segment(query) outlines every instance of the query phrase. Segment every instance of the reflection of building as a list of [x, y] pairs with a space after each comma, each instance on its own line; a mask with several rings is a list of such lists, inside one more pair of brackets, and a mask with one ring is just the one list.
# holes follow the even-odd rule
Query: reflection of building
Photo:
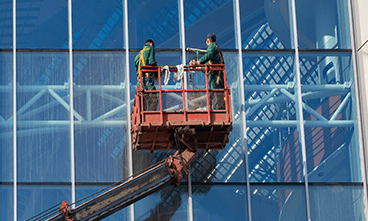
[[[361, 0], [353, 0], [353, 10], [349, 11], [351, 1], [343, 0], [304, 1], [298, 0], [232, 1], [226, 0], [180, 1], [96, 1], [72, 0], [72, 22], [73, 72], [69, 76], [68, 4], [43, 1], [17, 1], [16, 19], [17, 33], [16, 70], [12, 67], [13, 51], [12, 1], [1, 1], [0, 20], [0, 57], [1, 69], [0, 94], [3, 105], [0, 109], [1, 141], [0, 156], [1, 160], [0, 193], [8, 198], [0, 203], [4, 220], [14, 220], [13, 204], [17, 199], [16, 212], [18, 219], [26, 219], [63, 200], [77, 200], [109, 184], [113, 183], [166, 157], [170, 152], [134, 153], [130, 162], [129, 116], [129, 96], [134, 94], [136, 78], [132, 60], [147, 38], [152, 38], [156, 43], [159, 65], [173, 65], [190, 60], [195, 55], [184, 51], [183, 47], [205, 47], [204, 40], [208, 32], [216, 32], [219, 46], [223, 50], [233, 101], [234, 129], [230, 135], [230, 141], [225, 150], [200, 152], [191, 167], [191, 174], [178, 189], [168, 188], [135, 204], [133, 217], [137, 220], [207, 220], [297, 220], [328, 220], [329, 216], [336, 220], [363, 220], [367, 200], [364, 162], [366, 110], [364, 69], [365, 35], [359, 22], [365, 20]], [[131, 210], [127, 209], [112, 216], [111, 220], [129, 218]], [[75, 113], [72, 128], [69, 111], [71, 96]], [[16, 73], [16, 100], [13, 94], [13, 73]], [[74, 88], [69, 87], [69, 78], [73, 78]], [[203, 83], [197, 73], [198, 84]], [[170, 83], [169, 87], [178, 86]]]

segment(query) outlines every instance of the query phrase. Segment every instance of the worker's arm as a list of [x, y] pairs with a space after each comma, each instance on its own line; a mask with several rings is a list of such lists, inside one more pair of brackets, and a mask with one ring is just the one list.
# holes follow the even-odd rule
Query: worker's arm
[[199, 61], [195, 61], [195, 60], [190, 61], [190, 65], [195, 65], [204, 64], [213, 59], [215, 51], [215, 45], [216, 44], [212, 43], [208, 46], [207, 51]]
[[203, 56], [203, 57], [199, 59], [199, 64], [204, 64], [211, 60], [213, 60], [213, 57], [215, 52], [215, 48], [214, 43], [212, 43], [208, 46], [207, 51]]

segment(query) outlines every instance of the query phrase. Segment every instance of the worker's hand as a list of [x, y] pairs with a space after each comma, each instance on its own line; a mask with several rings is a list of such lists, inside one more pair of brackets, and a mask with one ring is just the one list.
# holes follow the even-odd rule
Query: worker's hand
[[199, 61], [191, 60], [190, 63], [190, 65], [200, 65], [200, 62]]

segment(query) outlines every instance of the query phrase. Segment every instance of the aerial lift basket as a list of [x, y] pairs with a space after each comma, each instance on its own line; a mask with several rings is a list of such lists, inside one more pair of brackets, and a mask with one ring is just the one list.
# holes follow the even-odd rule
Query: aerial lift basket
[[[136, 90], [132, 112], [132, 125], [131, 129], [133, 150], [148, 150], [152, 152], [155, 150], [164, 150], [177, 149], [176, 143], [182, 133], [187, 133], [189, 128], [191, 133], [195, 133], [196, 141], [188, 141], [190, 144], [185, 146], [189, 147], [194, 145], [198, 149], [223, 149], [229, 140], [228, 136], [232, 128], [232, 123], [230, 86], [226, 84], [226, 71], [223, 64], [214, 64], [208, 65], [184, 66], [184, 73], [190, 71], [197, 71], [204, 72], [205, 81], [206, 85], [204, 89], [193, 88], [188, 89], [182, 76], [181, 89], [176, 89], [162, 90], [161, 71], [162, 67], [157, 67], [143, 66], [140, 72], [140, 76], [150, 73], [158, 76], [157, 81], [156, 90], [144, 90], [143, 87], [142, 77], [139, 77], [140, 85]], [[163, 98], [166, 94], [175, 94], [177, 98], [181, 99], [180, 110], [163, 109]], [[208, 89], [209, 74], [221, 72], [223, 76], [224, 88], [220, 89]], [[155, 93], [158, 98], [158, 108], [154, 111], [143, 110], [145, 100], [142, 98], [149, 93]], [[188, 108], [191, 102], [190, 97], [196, 93], [202, 95], [201, 99], [205, 101], [205, 107], [193, 110]], [[220, 110], [213, 110], [211, 106], [214, 93], [221, 93], [224, 100], [224, 108]], [[176, 67], [169, 67], [170, 72], [174, 72], [178, 71]], [[181, 143], [186, 143], [186, 141], [181, 140]]]

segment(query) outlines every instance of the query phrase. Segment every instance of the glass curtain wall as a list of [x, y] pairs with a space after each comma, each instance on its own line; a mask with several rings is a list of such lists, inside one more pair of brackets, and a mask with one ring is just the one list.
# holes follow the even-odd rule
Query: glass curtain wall
[[13, 157], [13, 122], [12, 120], [13, 112], [13, 53], [9, 50], [2, 50], [0, 53], [0, 68], [1, 74], [0, 93], [2, 104], [0, 110], [0, 118], [1, 132], [0, 136], [1, 141], [0, 150], [0, 160], [1, 164], [0, 169], [0, 194], [3, 200], [0, 201], [1, 211], [2, 217], [7, 220], [13, 220], [13, 207], [14, 199], [13, 201], [14, 172], [13, 168], [14, 164]]
[[68, 35], [67, 10], [67, 2], [44, 3], [39, 1], [16, 1], [17, 24], [16, 29], [17, 48], [16, 61], [17, 97], [16, 101], [17, 108], [16, 112], [17, 132], [17, 172], [16, 170], [18, 184], [17, 191], [17, 216], [19, 220], [24, 220], [64, 200], [71, 200], [70, 132], [69, 109], [69, 91], [65, 84], [69, 79], [68, 63], [69, 59], [64, 45]]
[[[127, 142], [128, 131], [127, 130], [127, 118], [131, 115], [127, 112], [126, 87], [130, 85], [126, 83], [126, 75], [124, 35], [124, 16], [123, 1], [116, 0], [108, 1], [73, 0], [72, 5], [73, 55], [73, 92], [75, 114], [74, 119], [75, 176], [76, 186], [76, 201], [80, 200], [87, 196], [129, 176], [127, 152], [130, 146]], [[125, 220], [129, 218], [128, 210], [126, 209], [110, 216], [109, 220]]]
[[1, 88], [0, 93], [2, 104], [0, 108], [1, 141], [0, 150], [0, 194], [3, 198], [0, 202], [1, 207], [0, 211], [2, 219], [13, 220], [14, 216], [14, 195], [13, 197], [14, 189], [14, 151], [13, 132], [14, 128], [13, 123], [13, 67], [13, 27], [12, 23], [13, 17], [13, 6], [12, 2], [4, 2], [2, 5], [2, 9], [0, 13], [2, 20], [1, 30], [3, 34], [0, 40], [0, 69], [1, 73], [0, 88]]
[[[17, 200], [17, 219], [25, 220], [64, 200], [71, 202], [74, 190], [76, 201], [129, 176], [129, 167], [135, 173], [171, 155], [173, 151], [133, 152], [132, 165], [128, 153], [130, 147], [128, 125], [131, 113], [126, 113], [136, 91], [137, 77], [134, 60], [148, 38], [155, 42], [156, 58], [159, 66], [176, 66], [197, 58], [196, 54], [188, 51], [183, 55], [183, 47], [206, 49], [206, 37], [209, 32], [216, 33], [218, 46], [224, 54], [227, 82], [231, 89], [233, 129], [229, 137], [229, 142], [223, 150], [198, 151], [190, 170], [191, 178], [185, 177], [179, 188], [167, 187], [134, 204], [134, 215], [127, 208], [105, 219], [107, 220], [266, 220], [358, 220], [363, 217], [363, 185], [357, 123], [355, 84], [347, 6], [347, 0], [302, 1], [298, 0], [243, 1], [237, 0], [135, 0], [120, 1], [72, 0], [72, 41], [69, 45], [68, 1], [16, 0], [16, 73], [13, 72], [12, 2], [0, 1], [2, 7], [0, 48], [2, 105], [0, 109], [1, 139], [0, 195], [6, 197], [0, 202], [3, 220], [13, 220], [13, 201]], [[205, 83], [202, 72], [191, 73], [189, 87], [205, 88]], [[178, 95], [168, 93], [163, 95], [163, 108], [169, 108], [177, 104]], [[171, 80], [164, 88], [180, 88], [182, 83]], [[13, 143], [13, 117], [16, 111], [16, 147]], [[18, 152], [16, 162], [17, 170], [13, 171], [13, 150]], [[69, 119], [71, 94], [73, 102], [73, 120]], [[12, 88], [14, 73], [16, 76], [16, 101]], [[17, 191], [14, 197], [14, 173], [17, 178]], [[13, 102], [18, 108], [13, 111]]]
[[[306, 158], [310, 195], [310, 211], [312, 220], [317, 219], [331, 219], [338, 220], [353, 219], [357, 220], [364, 216], [361, 202], [362, 184], [360, 151], [358, 137], [356, 102], [354, 75], [351, 46], [350, 44], [349, 25], [347, 6], [348, 2], [339, 0], [317, 1], [313, 4], [306, 5], [303, 1], [296, 0], [296, 20], [298, 28], [298, 40], [301, 50], [299, 59], [301, 64], [310, 63], [310, 68], [300, 67], [302, 90], [302, 96], [306, 97], [310, 94], [317, 94], [313, 99], [303, 99], [303, 114], [305, 122], [305, 136]], [[327, 215], [326, 211], [335, 211]], [[314, 19], [308, 20], [312, 14]], [[332, 185], [329, 183], [337, 183]]]
[[[247, 134], [249, 175], [252, 213], [253, 220], [291, 220], [324, 219], [345, 220], [348, 215], [356, 218], [363, 217], [359, 194], [362, 186], [360, 166], [358, 134], [356, 126], [356, 112], [353, 75], [350, 45], [348, 13], [345, 1], [326, 1], [306, 2], [295, 0], [296, 21], [292, 21], [292, 1], [264, 1], [257, 11], [249, 12], [250, 2], [241, 1], [241, 13], [244, 81], [247, 122]], [[300, 56], [295, 58], [295, 45], [298, 45], [297, 51]], [[332, 196], [337, 204], [328, 204]], [[301, 83], [301, 91], [297, 91], [297, 83]], [[304, 131], [301, 131], [300, 122], [304, 122]], [[264, 214], [264, 208], [269, 208], [271, 212]], [[302, 111], [302, 120], [296, 115]], [[296, 30], [293, 30], [293, 22], [296, 22]], [[310, 205], [306, 205], [306, 197], [308, 197]], [[300, 82], [296, 82], [298, 71]], [[306, 196], [306, 184], [309, 192]], [[293, 40], [296, 34], [297, 43]], [[302, 99], [298, 100], [298, 92]], [[297, 108], [300, 101], [301, 109]], [[305, 162], [306, 168], [302, 168]]]

